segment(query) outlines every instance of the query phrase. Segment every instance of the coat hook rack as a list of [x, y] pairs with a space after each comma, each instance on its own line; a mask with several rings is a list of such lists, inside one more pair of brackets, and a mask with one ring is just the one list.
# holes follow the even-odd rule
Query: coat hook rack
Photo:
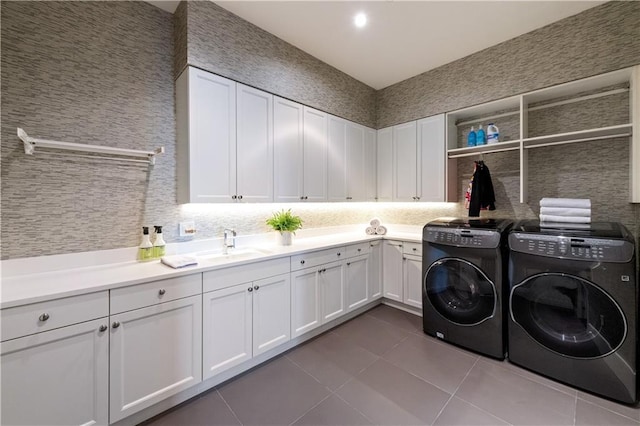
[[[146, 163], [151, 166], [155, 164], [155, 156], [164, 153], [164, 147], [160, 147], [153, 151], [146, 151], [111, 147], [95, 145], [56, 141], [30, 137], [23, 129], [17, 127], [17, 135], [23, 141], [25, 154], [33, 155], [37, 148], [46, 148], [90, 153], [105, 154], [107, 157], [91, 157], [89, 158], [108, 159], [115, 159], [139, 163], [140, 162]], [[144, 158], [147, 160], [136, 160], [130, 157], [140, 158]]]

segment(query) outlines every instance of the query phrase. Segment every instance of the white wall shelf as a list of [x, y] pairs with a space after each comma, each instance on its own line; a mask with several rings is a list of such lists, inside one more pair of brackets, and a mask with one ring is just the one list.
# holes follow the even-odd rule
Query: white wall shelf
[[[617, 138], [628, 138], [630, 146], [630, 203], [640, 203], [640, 117], [640, 65], [633, 67], [575, 81], [451, 112], [447, 114], [447, 201], [454, 202], [460, 197], [458, 185], [457, 166], [457, 159], [462, 158], [507, 151], [520, 151], [520, 203], [527, 203], [528, 177], [528, 151], [531, 149]], [[630, 99], [629, 123], [548, 135], [529, 137], [529, 112], [582, 101], [589, 101], [606, 96], [620, 94], [628, 90]], [[461, 147], [465, 141], [460, 141], [459, 127], [499, 117], [503, 118], [513, 116], [519, 114], [519, 135], [507, 135], [518, 139], [494, 144], [471, 147]], [[512, 134], [514, 121], [511, 117]]]
[[[164, 153], [164, 147], [160, 147], [153, 151], [146, 151], [85, 144], [49, 140], [30, 137], [23, 129], [17, 127], [17, 135], [22, 141], [24, 145], [25, 154], [33, 155], [37, 148], [62, 150], [98, 154], [104, 154], [104, 156], [84, 156], [84, 157], [94, 159], [117, 160], [138, 163], [145, 163], [151, 165], [155, 165], [155, 156]], [[139, 160], [134, 158], [145, 158], [145, 160]], [[76, 156], [83, 157], [82, 155], [71, 155]]]

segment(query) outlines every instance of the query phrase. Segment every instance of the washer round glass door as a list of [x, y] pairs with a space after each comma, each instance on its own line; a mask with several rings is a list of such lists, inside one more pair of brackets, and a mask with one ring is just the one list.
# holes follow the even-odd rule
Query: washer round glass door
[[471, 326], [476, 325], [494, 316], [497, 300], [495, 286], [483, 272], [475, 265], [465, 260], [457, 258], [442, 258], [430, 265], [424, 278], [424, 289], [431, 304], [439, 314], [449, 321], [459, 325]]
[[562, 273], [541, 273], [530, 277], [512, 288], [510, 299], [510, 309], [512, 320], [522, 327], [526, 333], [543, 346], [562, 355], [577, 358], [598, 358], [614, 352], [623, 342], [626, 336], [627, 324], [621, 308], [609, 295], [594, 284], [582, 278]]

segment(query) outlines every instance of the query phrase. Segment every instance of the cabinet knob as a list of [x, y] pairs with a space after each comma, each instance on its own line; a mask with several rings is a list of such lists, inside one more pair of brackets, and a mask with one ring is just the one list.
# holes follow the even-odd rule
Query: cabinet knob
[[350, 266], [352, 264], [349, 262], [348, 261], [347, 266]]
[[359, 248], [357, 250], [358, 252], [362, 252], [360, 251], [363, 249]]
[[417, 199], [415, 200], [418, 200], [419, 202], [420, 198], [419, 196], [415, 198]]
[[101, 325], [99, 328], [99, 332], [105, 332], [108, 328], [108, 326], [106, 325]]
[[415, 252], [416, 250], [417, 252], [417, 248], [414, 247], [414, 248], [411, 249]]
[[233, 195], [232, 198], [233, 200], [237, 199], [237, 195]]
[[254, 285], [254, 290], [257, 290], [255, 291], [259, 290], [260, 287], [256, 285], [255, 287]]
[[301, 260], [300, 263], [301, 264], [305, 264], [305, 260]]
[[346, 197], [347, 200], [351, 200], [353, 198], [351, 197]]
[[300, 196], [300, 200], [304, 200], [306, 198], [304, 196]]
[[112, 328], [116, 329], [117, 328], [121, 325], [120, 322], [116, 321], [115, 320], [112, 324]]
[[158, 293], [161, 297], [162, 296], [166, 293], [166, 290], [164, 289], [160, 289]]
[[39, 316], [39, 321], [43, 322], [47, 321], [50, 317], [51, 316], [47, 313], [44, 313]]
[[249, 287], [247, 290], [248, 292], [252, 292], [253, 291], [253, 287]]
[[240, 195], [239, 194], [238, 199], [243, 199], [243, 197], [244, 196]]
[[305, 196], [304, 199], [307, 200], [308, 198], [308, 196]]
[[342, 255], [341, 254], [339, 251], [337, 254], [338, 257]]

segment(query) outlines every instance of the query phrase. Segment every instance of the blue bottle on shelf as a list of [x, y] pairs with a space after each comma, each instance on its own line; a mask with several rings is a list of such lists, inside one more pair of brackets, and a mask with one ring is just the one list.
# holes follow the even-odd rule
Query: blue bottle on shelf
[[476, 132], [474, 131], [474, 127], [472, 126], [467, 138], [467, 146], [472, 147], [472, 146], [476, 146]]
[[482, 129], [482, 125], [480, 125], [478, 130], [476, 133], [476, 145], [482, 145], [486, 144], [486, 135], [484, 130]]

